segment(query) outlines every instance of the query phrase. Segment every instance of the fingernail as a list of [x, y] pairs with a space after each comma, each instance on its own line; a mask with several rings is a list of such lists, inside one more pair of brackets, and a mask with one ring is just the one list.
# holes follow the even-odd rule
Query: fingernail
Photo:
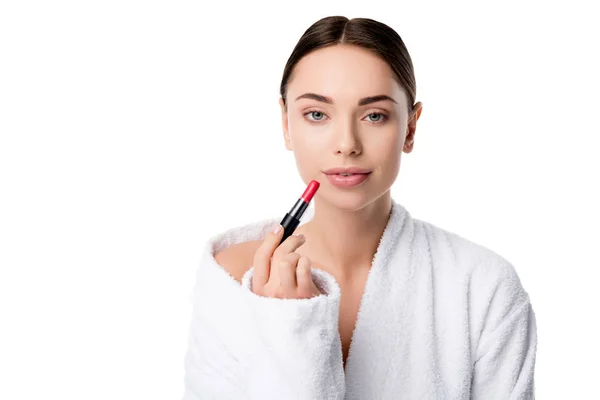
[[302, 234], [298, 234], [297, 236], [304, 242], [306, 239], [304, 235]]
[[279, 224], [275, 226], [272, 232], [275, 234], [276, 234], [280, 232], [282, 228], [281, 224]]

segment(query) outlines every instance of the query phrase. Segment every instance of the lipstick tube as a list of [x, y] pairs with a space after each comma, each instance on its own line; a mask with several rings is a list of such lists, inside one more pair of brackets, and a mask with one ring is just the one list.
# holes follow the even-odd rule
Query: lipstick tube
[[286, 240], [290, 236], [291, 236], [300, 223], [301, 218], [308, 207], [313, 197], [320, 185], [318, 181], [312, 180], [308, 185], [301, 197], [296, 202], [289, 212], [284, 217], [280, 223], [284, 230], [282, 238], [279, 244]]

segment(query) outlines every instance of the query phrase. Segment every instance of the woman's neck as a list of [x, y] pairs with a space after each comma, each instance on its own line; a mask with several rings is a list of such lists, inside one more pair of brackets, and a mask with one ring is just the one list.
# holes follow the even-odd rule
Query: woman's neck
[[371, 263], [391, 213], [392, 201], [389, 191], [372, 203], [359, 210], [349, 210], [315, 199], [313, 218], [297, 229], [295, 233], [303, 233], [307, 239], [306, 243], [298, 249], [298, 253], [305, 254], [314, 262], [325, 267], [332, 273], [342, 278], [350, 277], [353, 270], [371, 267]]

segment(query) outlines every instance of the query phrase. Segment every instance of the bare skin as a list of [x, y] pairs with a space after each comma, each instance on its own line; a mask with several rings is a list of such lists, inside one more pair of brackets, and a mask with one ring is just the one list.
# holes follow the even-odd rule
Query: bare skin
[[[307, 268], [318, 268], [331, 274], [341, 287], [339, 329], [345, 366], [360, 304], [373, 257], [390, 215], [392, 201], [390, 190], [399, 172], [402, 153], [410, 153], [413, 148], [417, 122], [422, 110], [422, 104], [418, 102], [409, 108], [405, 91], [394, 78], [394, 74], [388, 64], [369, 51], [354, 46], [338, 45], [317, 50], [304, 57], [295, 67], [287, 92], [287, 110], [280, 98], [284, 145], [288, 151], [292, 151], [302, 180], [307, 183], [314, 179], [322, 183], [314, 199], [314, 214], [312, 219], [298, 228], [288, 240], [297, 241], [279, 252], [277, 261], [288, 260], [281, 269], [272, 267], [263, 255], [276, 253], [269, 236], [263, 241], [252, 241], [232, 246], [215, 255], [215, 259], [239, 282], [250, 265], [263, 269], [264, 284], [269, 287], [271, 297], [277, 297], [284, 293], [294, 298], [305, 294], [296, 283], [305, 281]], [[323, 171], [330, 168], [352, 166], [368, 169], [371, 173], [366, 181], [354, 188], [337, 188], [330, 183]], [[358, 105], [360, 99], [384, 94], [394, 100], [381, 100], [364, 105]], [[297, 98], [307, 93], [313, 93], [330, 98], [333, 104], [320, 101], [313, 97]], [[272, 271], [284, 271], [284, 281], [279, 280]], [[303, 244], [294, 237], [301, 233], [307, 238]]]

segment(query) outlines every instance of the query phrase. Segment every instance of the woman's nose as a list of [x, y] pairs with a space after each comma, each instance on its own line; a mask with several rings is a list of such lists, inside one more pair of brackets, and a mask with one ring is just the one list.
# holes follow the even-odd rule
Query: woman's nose
[[335, 138], [334, 145], [334, 149], [336, 154], [341, 153], [345, 155], [356, 154], [360, 154], [362, 150], [361, 147], [360, 138], [358, 137], [358, 133], [356, 129], [351, 123], [343, 127], [340, 127]]

